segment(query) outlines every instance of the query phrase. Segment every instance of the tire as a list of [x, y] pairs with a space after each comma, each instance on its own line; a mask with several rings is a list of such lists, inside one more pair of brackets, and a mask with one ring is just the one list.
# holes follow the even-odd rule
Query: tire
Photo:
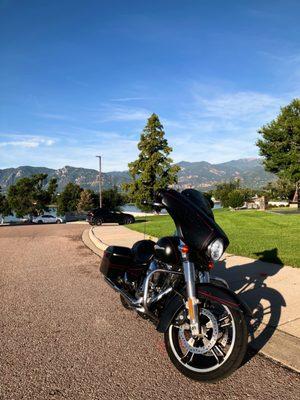
[[43, 222], [44, 221], [40, 220], [36, 223], [41, 224], [43, 224]]
[[61, 220], [58, 219], [56, 222], [56, 224], [61, 224]]
[[97, 218], [94, 222], [94, 225], [99, 226], [101, 226], [103, 222], [101, 218], [98, 219]]
[[[183, 343], [182, 338], [186, 341], [186, 346], [190, 345], [184, 333], [184, 337], [182, 332], [191, 332], [173, 324], [172, 323], [164, 335], [164, 338], [166, 350], [170, 359], [176, 368], [184, 375], [193, 380], [202, 381], [213, 383], [225, 378], [231, 374], [241, 365], [246, 353], [248, 342], [248, 334], [246, 322], [243, 313], [227, 306], [220, 306], [229, 311], [228, 316], [230, 322], [233, 321], [232, 328], [222, 328], [218, 326], [218, 332], [216, 335], [216, 342], [207, 353], [198, 354], [193, 351], [204, 348], [204, 340], [200, 338], [195, 340], [202, 341], [203, 346], [194, 346], [195, 341], [189, 348], [192, 352], [185, 347], [186, 352], [182, 352]], [[222, 329], [227, 330], [232, 329], [232, 341], [227, 352], [225, 354], [225, 345], [223, 350], [222, 340], [224, 342], [224, 335], [218, 338]], [[185, 308], [184, 305], [175, 316], [175, 318], [182, 313]], [[204, 328], [206, 331], [205, 335], [210, 332], [210, 328]], [[213, 344], [212, 339], [206, 341]], [[211, 328], [212, 332], [212, 338], [214, 334], [213, 328]], [[226, 325], [226, 318], [223, 324]], [[201, 319], [206, 316], [201, 315]], [[219, 363], [215, 360], [219, 359]], [[211, 311], [208, 307], [207, 310]]]
[[125, 225], [133, 224], [135, 222], [134, 218], [130, 217], [126, 217], [123, 222], [124, 226]]

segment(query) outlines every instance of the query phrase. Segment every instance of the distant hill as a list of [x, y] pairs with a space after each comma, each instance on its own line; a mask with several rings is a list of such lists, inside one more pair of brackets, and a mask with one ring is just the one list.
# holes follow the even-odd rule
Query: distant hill
[[207, 162], [189, 162], [183, 161], [177, 164], [182, 168], [179, 174], [179, 186], [182, 188], [193, 187], [205, 190], [209, 190], [215, 187], [217, 183], [234, 179], [241, 179], [241, 185], [250, 188], [260, 188], [266, 185], [267, 183], [276, 179], [275, 175], [265, 171], [261, 159], [255, 158], [243, 158], [245, 159], [240, 159], [218, 164], [211, 164]]
[[[181, 167], [178, 178], [178, 185], [180, 189], [190, 187], [194, 187], [203, 190], [208, 190], [214, 188], [217, 183], [234, 179], [240, 179], [243, 186], [254, 188], [259, 188], [276, 179], [275, 175], [267, 172], [263, 168], [261, 159], [240, 159], [218, 164], [211, 164], [205, 161], [197, 162], [189, 162], [183, 161], [177, 164]], [[48, 174], [48, 178], [56, 177], [58, 181], [58, 191], [62, 190], [69, 181], [77, 184], [84, 188], [98, 190], [98, 171], [93, 169], [80, 168], [68, 166], [56, 170], [42, 167], [22, 166], [16, 168], [0, 169], [0, 185], [4, 190], [14, 183], [20, 178], [30, 176], [37, 173], [44, 173]], [[108, 188], [114, 185], [121, 186], [123, 182], [128, 182], [130, 179], [128, 171], [113, 171], [111, 172], [103, 173], [103, 184], [104, 188]]]

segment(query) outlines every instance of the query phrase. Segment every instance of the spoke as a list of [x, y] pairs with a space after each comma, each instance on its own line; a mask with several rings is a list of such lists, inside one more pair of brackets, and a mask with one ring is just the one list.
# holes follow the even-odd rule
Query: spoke
[[223, 317], [218, 320], [219, 323], [227, 319], [227, 318], [231, 318], [230, 317], [227, 313], [227, 315]]
[[211, 351], [216, 360], [218, 364], [220, 363], [219, 359], [213, 347], [211, 350]]
[[192, 361], [194, 354], [195, 353], [190, 352], [189, 350], [181, 359], [181, 361], [187, 364]]
[[220, 345], [216, 345], [215, 344], [214, 349], [216, 349], [220, 356], [224, 358], [226, 354], [224, 352], [219, 346]]
[[232, 325], [231, 320], [230, 322], [220, 325], [220, 328], [225, 328], [223, 327], [231, 326]]

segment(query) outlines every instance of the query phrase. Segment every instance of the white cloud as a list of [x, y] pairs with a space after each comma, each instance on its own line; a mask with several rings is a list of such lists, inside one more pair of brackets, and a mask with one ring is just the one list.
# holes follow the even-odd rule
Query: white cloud
[[120, 107], [116, 107], [106, 106], [103, 115], [104, 115], [102, 120], [101, 118], [101, 122], [118, 121], [145, 121], [149, 118], [152, 113], [151, 112], [147, 110], [142, 108]]
[[[1, 167], [14, 166], [18, 163], [30, 165], [39, 165], [57, 168], [68, 165], [97, 168], [96, 154], [101, 154], [103, 158], [103, 167], [105, 171], [126, 169], [128, 163], [136, 158], [138, 153], [137, 146], [140, 132], [151, 114], [150, 108], [157, 108], [166, 132], [166, 136], [173, 149], [172, 156], [175, 162], [183, 160], [190, 161], [208, 161], [214, 163], [222, 162], [245, 157], [254, 157], [258, 155], [258, 150], [255, 144], [258, 135], [257, 130], [264, 124], [270, 121], [278, 114], [280, 107], [288, 103], [291, 99], [286, 95], [281, 97], [262, 92], [222, 89], [195, 84], [184, 92], [184, 102], [180, 103], [180, 97], [172, 99], [165, 98], [169, 112], [162, 112], [156, 103], [152, 103], [149, 108], [131, 107], [111, 103], [103, 105], [101, 110], [93, 109], [85, 120], [89, 121], [88, 125], [83, 121], [81, 126], [63, 125], [54, 138], [40, 135], [26, 135], [19, 132], [12, 134], [0, 134], [0, 152]], [[42, 151], [29, 151], [40, 146]], [[1, 151], [5, 147], [9, 147], [9, 151]], [[43, 151], [43, 146], [47, 146], [47, 150]]]
[[[73, 137], [64, 137], [63, 142], [58, 143], [49, 138], [42, 138], [38, 141], [36, 136], [34, 140], [28, 138], [25, 140], [8, 140], [4, 142], [0, 142], [0, 168], [4, 168], [21, 165], [43, 166], [53, 168], [60, 168], [66, 165], [98, 169], [98, 163], [95, 156], [100, 153], [103, 157], [103, 171], [120, 170], [126, 170], [129, 162], [136, 158], [137, 154], [137, 140], [112, 133], [110, 138], [107, 131], [106, 136], [102, 138], [93, 134], [88, 129], [88, 134], [84, 138], [77, 139]], [[41, 151], [32, 151], [40, 146]], [[47, 149], [42, 148], [43, 144]], [[3, 150], [7, 145], [7, 150]]]
[[10, 140], [0, 141], [0, 148], [8, 147], [12, 147], [31, 148], [36, 148], [42, 145], [49, 146], [50, 146], [54, 145], [55, 141], [55, 140], [45, 137], [40, 136], [36, 136], [12, 134], [1, 134], [2, 137], [8, 137], [15, 140]]
[[228, 93], [218, 95], [212, 98], [204, 97], [195, 93], [196, 107], [199, 107], [199, 116], [204, 117], [228, 120], [238, 119], [237, 121], [251, 120], [254, 116], [259, 117], [271, 114], [278, 110], [281, 103], [281, 99], [267, 94], [257, 92], [246, 91], [242, 92]]
[[201, 85], [193, 85], [191, 90], [190, 101], [185, 103], [175, 119], [162, 118], [170, 145], [174, 148], [173, 157], [175, 161], [185, 160], [190, 161], [208, 161], [214, 163], [222, 162], [245, 157], [253, 157], [258, 156], [258, 150], [255, 143], [258, 137], [258, 129], [264, 124], [272, 120], [278, 113], [281, 107], [291, 100], [286, 96], [279, 97], [266, 93], [251, 91], [227, 91]]

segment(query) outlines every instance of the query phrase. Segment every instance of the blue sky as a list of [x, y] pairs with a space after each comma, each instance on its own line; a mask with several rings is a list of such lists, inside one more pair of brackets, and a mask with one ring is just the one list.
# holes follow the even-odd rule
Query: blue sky
[[68, 165], [97, 168], [96, 154], [103, 154], [104, 171], [127, 169], [127, 164], [137, 156], [137, 142], [148, 117], [153, 111], [160, 116], [170, 144], [174, 150], [172, 154], [174, 161], [207, 161], [216, 163], [244, 157], [254, 157], [258, 154], [255, 144], [258, 128], [275, 117], [280, 108], [299, 95], [300, 85], [300, 1], [265, 1], [138, 0], [107, 1], [79, 0], [0, 0], [0, 168], [30, 165], [58, 168]]

